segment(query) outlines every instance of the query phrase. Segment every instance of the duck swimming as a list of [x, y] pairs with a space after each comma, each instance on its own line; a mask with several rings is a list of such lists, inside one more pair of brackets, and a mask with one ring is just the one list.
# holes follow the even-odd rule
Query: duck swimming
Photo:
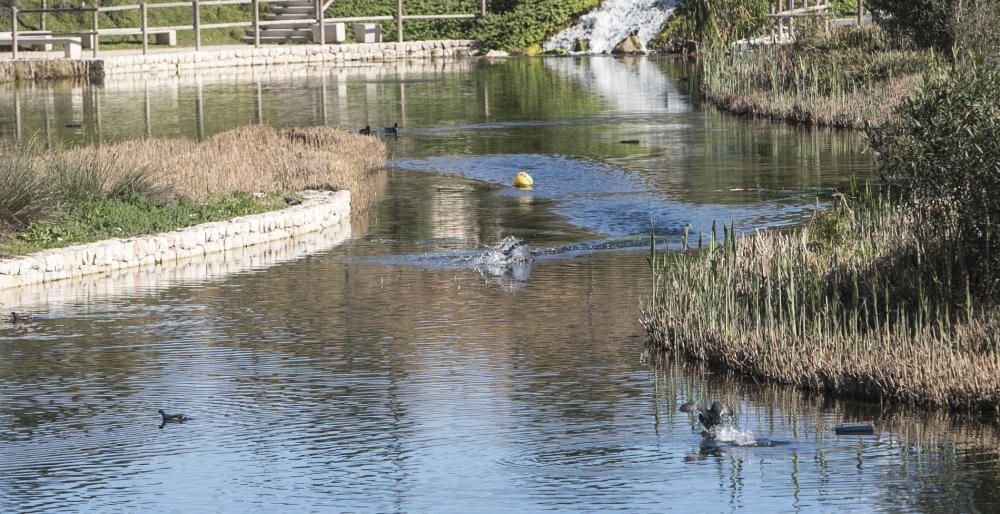
[[732, 410], [724, 402], [718, 401], [713, 402], [710, 408], [707, 409], [699, 402], [688, 401], [679, 408], [683, 412], [694, 413], [696, 410], [699, 414], [699, 420], [706, 430], [710, 430], [713, 428], [722, 424], [724, 416], [733, 416]]
[[358, 130], [359, 135], [371, 135], [371, 130], [370, 125], [367, 125], [363, 128]]
[[16, 312], [11, 312], [7, 318], [8, 322], [15, 324], [22, 322], [30, 321], [32, 317], [30, 314], [19, 314]]
[[172, 414], [167, 414], [162, 408], [157, 411], [161, 414], [163, 423], [182, 423], [190, 419], [186, 414], [182, 413]]
[[393, 127], [388, 127], [384, 128], [384, 133], [387, 135], [398, 136], [398, 122], [397, 122], [395, 123], [394, 123]]

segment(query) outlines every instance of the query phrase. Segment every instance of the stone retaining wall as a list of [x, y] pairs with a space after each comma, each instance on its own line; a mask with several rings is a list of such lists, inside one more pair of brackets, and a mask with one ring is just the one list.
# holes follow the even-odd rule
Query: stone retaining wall
[[178, 74], [199, 70], [230, 67], [259, 67], [295, 64], [335, 64], [381, 62], [414, 59], [449, 59], [479, 54], [479, 44], [472, 40], [438, 40], [395, 43], [315, 44], [266, 45], [259, 48], [239, 45], [204, 47], [199, 51], [188, 49], [150, 52], [146, 55], [110, 51], [96, 58], [78, 60], [25, 58], [0, 62], [0, 82], [19, 80], [36, 80], [73, 78], [100, 81], [107, 77], [135, 74]]
[[478, 46], [472, 40], [447, 40], [396, 43], [339, 44], [322, 45], [275, 45], [258, 48], [248, 47], [231, 47], [184, 52], [154, 53], [146, 55], [130, 55], [110, 56], [103, 58], [102, 72], [104, 77], [138, 73], [167, 74], [177, 74], [198, 70], [225, 67], [256, 67], [295, 64], [336, 64], [356, 62], [379, 62], [409, 59], [450, 58], [472, 55]]
[[306, 192], [303, 204], [282, 210], [198, 225], [167, 233], [124, 239], [114, 239], [44, 251], [24, 256], [0, 260], [0, 289], [11, 288], [137, 267], [149, 267], [170, 264], [184, 259], [237, 249], [326, 229], [343, 231], [350, 236], [350, 193], [346, 191], [331, 192]]

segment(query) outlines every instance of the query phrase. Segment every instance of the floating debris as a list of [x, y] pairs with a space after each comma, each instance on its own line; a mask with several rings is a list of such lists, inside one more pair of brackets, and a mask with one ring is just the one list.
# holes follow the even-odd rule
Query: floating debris
[[843, 423], [835, 427], [835, 433], [838, 435], [871, 435], [875, 433], [875, 428], [873, 424], [869, 423]]

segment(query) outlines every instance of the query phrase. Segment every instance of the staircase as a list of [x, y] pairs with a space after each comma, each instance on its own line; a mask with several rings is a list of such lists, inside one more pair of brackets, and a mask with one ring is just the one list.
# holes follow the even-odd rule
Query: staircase
[[[312, 27], [316, 22], [314, 0], [287, 0], [279, 4], [275, 4], [270, 13], [263, 17], [261, 21], [292, 21], [301, 20], [301, 23], [294, 23], [283, 25], [261, 27], [260, 34], [260, 44], [308, 43], [312, 41]], [[250, 44], [254, 43], [253, 29], [249, 28], [243, 41]]]

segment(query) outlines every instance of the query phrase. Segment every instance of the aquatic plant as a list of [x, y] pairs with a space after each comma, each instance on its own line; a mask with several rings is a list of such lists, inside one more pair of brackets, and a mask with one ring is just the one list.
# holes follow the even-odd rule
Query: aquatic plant
[[742, 114], [838, 127], [861, 127], [867, 124], [883, 124], [892, 118], [895, 107], [909, 94], [916, 90], [928, 75], [933, 76], [945, 73], [937, 56], [931, 53], [905, 48], [878, 29], [844, 29], [831, 36], [806, 38], [798, 45], [779, 45], [756, 48], [751, 51], [730, 51], [728, 47], [712, 46], [702, 52], [702, 91], [707, 99], [723, 109]]
[[25, 227], [42, 213], [49, 193], [40, 170], [38, 157], [41, 151], [36, 141], [30, 140], [19, 148], [5, 142], [0, 148], [0, 233]]
[[[739, 372], [808, 388], [900, 401], [969, 408], [1000, 406], [1000, 336], [995, 329], [1000, 315], [995, 307], [975, 301], [968, 286], [968, 270], [947, 245], [956, 235], [955, 225], [937, 226], [938, 241], [928, 241], [915, 229], [912, 211], [877, 194], [851, 203], [844, 196], [830, 213], [818, 214], [808, 225], [793, 231], [764, 231], [738, 238], [732, 227], [723, 227], [721, 237], [709, 234], [705, 248], [673, 253], [651, 252], [653, 291], [641, 321], [655, 347], [729, 368]], [[832, 225], [851, 236], [836, 245], [819, 244]], [[685, 235], [684, 247], [688, 249], [692, 236]]]

